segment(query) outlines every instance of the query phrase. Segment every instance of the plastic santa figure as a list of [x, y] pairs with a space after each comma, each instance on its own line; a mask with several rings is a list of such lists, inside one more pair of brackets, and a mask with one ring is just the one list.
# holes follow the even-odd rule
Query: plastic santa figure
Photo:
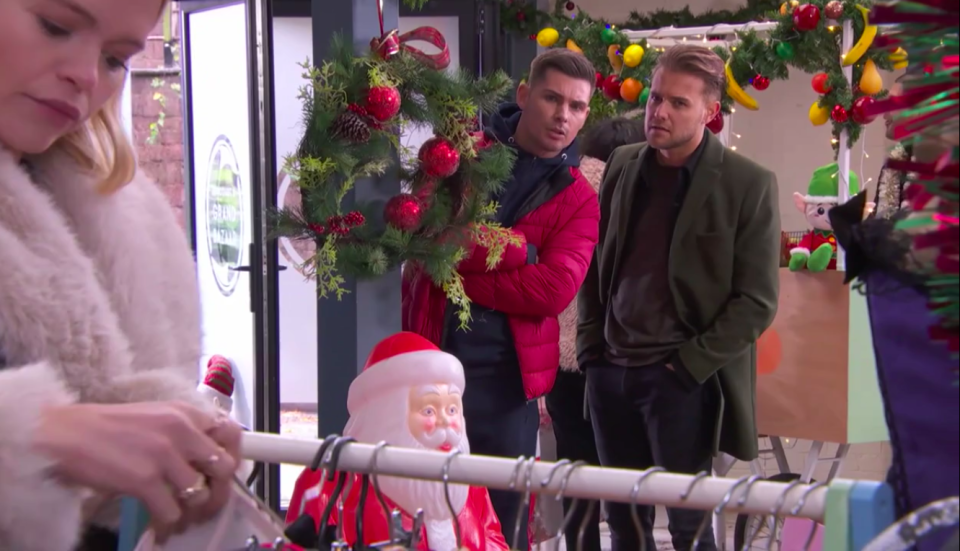
[[[807, 195], [794, 192], [794, 201], [797, 208], [805, 217], [812, 230], [803, 236], [797, 245], [790, 252], [789, 270], [798, 271], [805, 268], [812, 272], [821, 272], [828, 269], [836, 269], [837, 244], [829, 219], [828, 213], [839, 201], [838, 192], [839, 166], [835, 163], [816, 169], [809, 183]], [[858, 178], [852, 171], [849, 176], [849, 196], [855, 196], [860, 190]], [[867, 210], [872, 210], [872, 203], [867, 205]]]
[[[469, 448], [462, 411], [462, 395], [465, 383], [462, 365], [454, 356], [441, 351], [429, 341], [413, 333], [401, 332], [383, 340], [373, 349], [363, 371], [352, 383], [348, 395], [347, 406], [350, 417], [343, 434], [365, 443], [387, 442], [393, 446], [447, 452], [456, 449], [467, 455]], [[424, 526], [420, 536], [420, 550], [457, 551], [455, 521], [460, 527], [462, 548], [474, 551], [509, 550], [486, 488], [449, 484], [449, 497], [457, 518], [453, 518], [446, 502], [444, 483], [386, 476], [378, 476], [378, 482], [389, 509], [402, 511], [404, 528], [409, 531], [413, 524], [412, 515], [422, 508], [424, 515]], [[309, 514], [318, 525], [335, 486], [335, 482], [321, 483], [321, 472], [305, 469], [297, 480], [287, 515], [289, 524], [304, 514]], [[390, 540], [389, 522], [371, 486], [363, 506], [363, 541], [369, 544]], [[350, 490], [343, 499], [343, 529], [346, 542], [352, 545], [357, 541], [356, 517], [362, 481], [361, 475], [353, 475], [345, 484]], [[337, 524], [335, 511], [327, 525]]]

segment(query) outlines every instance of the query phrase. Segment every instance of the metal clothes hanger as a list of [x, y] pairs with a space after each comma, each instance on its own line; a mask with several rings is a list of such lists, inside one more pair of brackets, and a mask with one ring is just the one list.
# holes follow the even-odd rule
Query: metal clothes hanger
[[[537, 496], [542, 496], [543, 492], [551, 483], [556, 472], [562, 467], [571, 463], [571, 461], [567, 459], [561, 459], [554, 464], [548, 473], [547, 477], [540, 481], [540, 491]], [[538, 498], [537, 504], [534, 510], [534, 518], [533, 522], [535, 526], [539, 526], [539, 522], [542, 517], [541, 512], [541, 508], [543, 504], [543, 500]]]
[[762, 527], [767, 523], [768, 517], [772, 517], [772, 526], [766, 547], [767, 551], [771, 551], [773, 542], [776, 536], [778, 521], [787, 496], [794, 488], [803, 482], [799, 479], [795, 479], [788, 484], [784, 489], [773, 506], [766, 515], [761, 516], [755, 527], [745, 540], [744, 544], [741, 551], [748, 551], [752, 546]]
[[[556, 498], [557, 501], [562, 501], [570, 478], [574, 471], [579, 468], [587, 465], [587, 462], [581, 460], [571, 463], [563, 474], [560, 482], [560, 486]], [[578, 498], [572, 498], [569, 509], [563, 519], [561, 525], [555, 535], [558, 541], [562, 538], [576, 511], [579, 500]]]
[[631, 507], [630, 512], [632, 521], [636, 532], [640, 542], [640, 551], [646, 551], [646, 534], [641, 522], [637, 502], [641, 486], [647, 478], [659, 472], [665, 472], [665, 469], [661, 467], [651, 467], [642, 473], [634, 485], [632, 489], [630, 498], [631, 502]]
[[442, 468], [442, 479], [446, 504], [450, 513], [454, 525], [457, 548], [460, 549], [462, 542], [462, 534], [457, 512], [453, 506], [449, 491], [449, 470], [453, 459], [460, 455], [461, 450], [455, 449], [448, 454]]
[[347, 445], [356, 441], [350, 437], [336, 437], [330, 451], [329, 458], [323, 464], [323, 471], [326, 475], [326, 480], [321, 479], [321, 484], [332, 481], [336, 478], [337, 482], [331, 495], [321, 515], [317, 534], [319, 546], [323, 548], [332, 546], [336, 540], [337, 530], [330, 531], [329, 519], [342, 494], [348, 477], [348, 473], [342, 472], [337, 471], [340, 454]]
[[[807, 497], [809, 496], [811, 492], [821, 487], [826, 486], [826, 482], [818, 482], [809, 486], [803, 493], [795, 506], [790, 510], [790, 514], [795, 516], [801, 511], [806, 502]], [[805, 551], [809, 550], [818, 527], [817, 523], [815, 521], [811, 521], [811, 529], [808, 535], [803, 548]]]
[[[638, 504], [639, 492], [644, 481], [649, 477], [659, 472], [667, 471], [661, 467], [652, 467], [643, 472], [634, 485], [631, 492], [631, 517], [640, 542], [640, 547], [641, 551], [646, 551], [646, 535], [639, 516]], [[695, 479], [691, 487], [699, 480]]]
[[520, 473], [526, 465], [524, 480], [525, 488], [521, 498], [521, 504], [517, 513], [511, 543], [511, 549], [517, 549], [518, 547], [523, 515], [529, 513], [529, 505], [531, 493], [532, 479], [532, 470], [536, 462], [535, 458], [527, 458], [524, 456], [519, 456], [515, 467], [509, 487], [511, 490], [515, 490], [520, 481]]
[[711, 510], [705, 511], [703, 520], [695, 533], [691, 549], [693, 551], [698, 550], [699, 542], [711, 520], [713, 516], [721, 516], [732, 500], [735, 492], [741, 486], [746, 485], [741, 501], [745, 502], [750, 490], [755, 483], [763, 479], [763, 477], [756, 475], [747, 475], [737, 480], [723, 497], [720, 504], [712, 511], [713, 515], [711, 516]]

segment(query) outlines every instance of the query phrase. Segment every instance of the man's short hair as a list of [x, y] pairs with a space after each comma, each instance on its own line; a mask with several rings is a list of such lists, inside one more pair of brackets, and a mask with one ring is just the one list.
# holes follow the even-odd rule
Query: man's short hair
[[591, 95], [596, 84], [596, 71], [591, 62], [582, 54], [563, 48], [550, 49], [536, 57], [531, 63], [528, 80], [529, 86], [533, 87], [544, 78], [549, 70], [555, 70], [569, 77], [588, 82], [591, 87]]
[[582, 138], [582, 147], [581, 151], [585, 156], [593, 158], [603, 162], [607, 161], [614, 150], [621, 146], [645, 141], [644, 123], [642, 119], [631, 119], [619, 117], [601, 120], [586, 131]]
[[658, 57], [654, 72], [662, 69], [692, 75], [702, 80], [704, 84], [704, 93], [707, 98], [719, 100], [725, 88], [725, 65], [723, 59], [710, 49], [696, 45], [686, 44], [670, 47]]

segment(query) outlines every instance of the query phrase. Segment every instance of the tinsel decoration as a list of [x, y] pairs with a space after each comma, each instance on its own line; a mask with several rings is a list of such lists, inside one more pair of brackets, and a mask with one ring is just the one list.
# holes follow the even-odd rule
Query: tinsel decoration
[[[473, 242], [489, 248], [491, 262], [498, 263], [503, 250], [496, 243], [517, 238], [494, 221], [495, 197], [511, 173], [515, 155], [509, 146], [496, 142], [478, 151], [472, 130], [481, 113], [492, 111], [512, 88], [512, 80], [500, 70], [479, 78], [436, 70], [442, 59], [426, 57], [401, 41], [398, 51], [386, 57], [378, 38], [367, 55], [356, 56], [352, 41], [335, 36], [328, 55], [319, 66], [302, 64], [306, 83], [301, 90], [304, 133], [294, 154], [285, 159], [284, 171], [299, 189], [299, 204], [289, 204], [270, 212], [273, 238], [312, 240], [316, 247], [298, 270], [315, 280], [319, 297], [343, 297], [348, 276], [360, 280], [380, 277], [408, 262], [419, 265], [454, 305], [460, 328], [469, 325], [470, 307], [457, 267]], [[349, 192], [358, 181], [389, 173], [389, 177], [413, 183], [416, 195], [400, 195], [386, 207], [356, 201]], [[397, 138], [396, 127], [426, 125], [432, 125], [443, 147], [434, 163], [421, 164], [409, 158]]]
[[[721, 111], [729, 115], [738, 104], [747, 109], [763, 109], [762, 102], [749, 95], [769, 82], [787, 79], [791, 71], [822, 75], [823, 92], [817, 100], [827, 114], [826, 124], [835, 105], [841, 105], [848, 113], [857, 96], [843, 72], [840, 34], [835, 29], [850, 21], [856, 50], [864, 52], [852, 62], [852, 81], [859, 84], [868, 61], [881, 71], [891, 71], [894, 65], [906, 63], [904, 55], [892, 56], [894, 49], [868, 48], [880, 40], [874, 37], [875, 28], [861, 10], [870, 8], [875, 0], [810, 0], [802, 4], [791, 1], [783, 2], [785, 9], [779, 10], [781, 3], [770, 0], [748, 0], [747, 5], [737, 12], [710, 12], [693, 17], [687, 9], [674, 12], [661, 11], [646, 15], [634, 14], [628, 21], [615, 25], [600, 19], [593, 19], [581, 7], [575, 14], [564, 10], [563, 2], [555, 3], [553, 13], [541, 12], [535, 18], [539, 26], [531, 32], [550, 27], [560, 34], [552, 47], [581, 51], [597, 68], [610, 67], [609, 51], [613, 48], [622, 52], [635, 43], [646, 52], [635, 67], [625, 64], [611, 76], [616, 82], [601, 80], [592, 99], [585, 129], [604, 119], [630, 115], [638, 104], [623, 100], [618, 84], [633, 78], [648, 90], [661, 48], [651, 48], [645, 39], [634, 43], [622, 29], [654, 29], [662, 27], [710, 26], [718, 23], [775, 22], [777, 26], [763, 35], [748, 30], [738, 33], [738, 48], [714, 47], [714, 51], [727, 62], [727, 91], [721, 98]], [[839, 154], [842, 135], [846, 134], [846, 144], [851, 146], [860, 140], [864, 126], [849, 116], [843, 121], [831, 123], [834, 154]], [[835, 20], [822, 17], [829, 4]], [[803, 28], [808, 30], [799, 33], [794, 21], [795, 15]], [[520, 9], [515, 5], [532, 6], [532, 2], [516, 2], [512, 9]], [[887, 93], [881, 89], [874, 99], [882, 99]], [[646, 100], [641, 94], [637, 102], [643, 106]], [[705, 36], [708, 42], [715, 37]]]
[[902, 81], [904, 90], [901, 95], [876, 102], [864, 110], [872, 116], [895, 111], [893, 136], [904, 145], [937, 149], [941, 153], [932, 163], [889, 158], [887, 168], [908, 173], [907, 199], [910, 205], [907, 216], [896, 225], [896, 232], [903, 232], [912, 238], [912, 257], [918, 266], [913, 270], [925, 279], [929, 295], [929, 306], [939, 321], [930, 331], [932, 339], [946, 343], [955, 357], [960, 351], [960, 300], [957, 295], [960, 282], [960, 151], [958, 147], [958, 117], [960, 113], [960, 45], [958, 38], [960, 3], [937, 0], [915, 0], [875, 6], [870, 19], [877, 24], [896, 24], [898, 30], [888, 35], [881, 47], [898, 46], [907, 52], [911, 65]]

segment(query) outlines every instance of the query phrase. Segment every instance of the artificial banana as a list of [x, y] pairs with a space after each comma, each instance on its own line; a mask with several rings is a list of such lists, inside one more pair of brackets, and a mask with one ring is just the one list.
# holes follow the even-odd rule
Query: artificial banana
[[725, 67], [725, 72], [727, 81], [726, 92], [732, 99], [742, 106], [747, 109], [757, 111], [759, 108], [758, 102], [743, 90], [734, 77], [730, 68], [729, 63]]
[[569, 50], [579, 53], [583, 53], [582, 49], [571, 39], [566, 40], [566, 48]]
[[864, 30], [860, 38], [850, 51], [845, 54], [842, 60], [842, 66], [850, 66], [857, 62], [866, 52], [871, 46], [877, 34], [877, 26], [869, 24], [869, 9], [857, 4], [856, 8], [861, 12], [864, 24]]

